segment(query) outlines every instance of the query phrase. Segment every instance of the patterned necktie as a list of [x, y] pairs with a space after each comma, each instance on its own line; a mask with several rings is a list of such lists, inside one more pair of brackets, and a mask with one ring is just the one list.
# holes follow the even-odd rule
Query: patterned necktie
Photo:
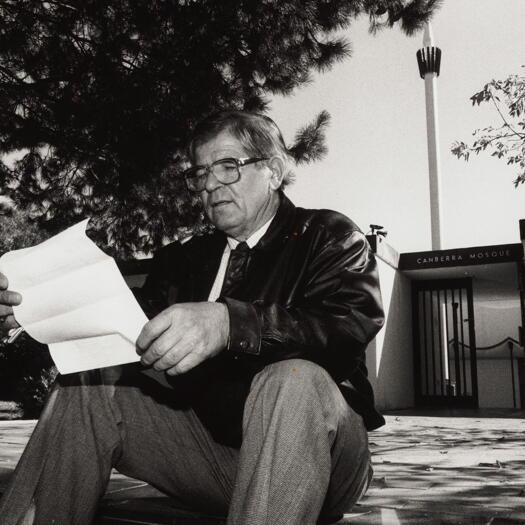
[[242, 283], [244, 276], [250, 249], [246, 242], [241, 242], [235, 249], [231, 251], [222, 288], [221, 291], [221, 295], [228, 296]]

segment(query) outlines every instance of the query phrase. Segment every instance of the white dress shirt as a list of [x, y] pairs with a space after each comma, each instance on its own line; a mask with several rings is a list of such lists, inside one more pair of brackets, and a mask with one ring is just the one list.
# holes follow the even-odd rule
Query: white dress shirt
[[[227, 236], [227, 242], [223, 253], [218, 271], [207, 301], [215, 302], [220, 295], [224, 280], [231, 251], [235, 249], [240, 242], [235, 239]], [[275, 215], [274, 215], [245, 241], [251, 250], [255, 246], [268, 230], [269, 226]]]

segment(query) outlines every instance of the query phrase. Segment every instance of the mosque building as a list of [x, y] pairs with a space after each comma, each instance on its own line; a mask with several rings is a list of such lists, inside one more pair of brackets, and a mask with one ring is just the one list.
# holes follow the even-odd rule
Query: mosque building
[[369, 371], [379, 406], [384, 409], [423, 407], [470, 408], [525, 408], [525, 361], [523, 328], [525, 324], [525, 219], [516, 224], [516, 243], [442, 250], [441, 235], [441, 201], [438, 128], [437, 91], [436, 81], [440, 70], [441, 50], [434, 45], [431, 29], [427, 24], [422, 47], [417, 53], [420, 76], [425, 83], [432, 246], [432, 251], [399, 254], [385, 242], [383, 227], [371, 224], [372, 234], [367, 237], [377, 257], [386, 314], [386, 325], [368, 348], [367, 359]]

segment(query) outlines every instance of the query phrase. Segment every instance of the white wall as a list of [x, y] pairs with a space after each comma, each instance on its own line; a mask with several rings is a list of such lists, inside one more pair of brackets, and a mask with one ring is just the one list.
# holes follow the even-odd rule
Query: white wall
[[[514, 406], [510, 361], [508, 357], [504, 359], [478, 359], [477, 363], [478, 377], [479, 403], [480, 408], [513, 408]], [[520, 408], [520, 393], [516, 359], [514, 361], [515, 399], [517, 408]]]
[[[491, 350], [483, 350], [483, 347], [491, 346], [509, 337], [519, 340], [518, 328], [521, 323], [521, 313], [517, 281], [505, 283], [487, 279], [474, 279], [473, 284], [477, 355], [479, 406], [484, 407], [510, 408], [514, 407], [510, 358], [509, 348], [506, 343]], [[514, 350], [514, 379], [516, 404], [520, 408], [520, 391], [516, 357], [523, 357], [523, 351], [515, 345]]]
[[367, 349], [367, 365], [371, 382], [375, 392], [377, 407], [384, 410], [414, 407], [413, 359], [412, 346], [410, 281], [406, 277], [378, 258], [379, 275], [385, 314], [385, 325]]

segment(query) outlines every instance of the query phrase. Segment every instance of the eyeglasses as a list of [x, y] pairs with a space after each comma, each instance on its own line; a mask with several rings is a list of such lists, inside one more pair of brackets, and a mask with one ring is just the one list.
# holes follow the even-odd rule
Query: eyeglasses
[[250, 158], [228, 158], [220, 159], [208, 165], [200, 165], [189, 168], [183, 172], [187, 187], [191, 192], [200, 193], [205, 189], [208, 174], [212, 173], [221, 184], [228, 185], [237, 182], [241, 178], [240, 168], [249, 164], [252, 164], [264, 160], [268, 158], [255, 157]]

